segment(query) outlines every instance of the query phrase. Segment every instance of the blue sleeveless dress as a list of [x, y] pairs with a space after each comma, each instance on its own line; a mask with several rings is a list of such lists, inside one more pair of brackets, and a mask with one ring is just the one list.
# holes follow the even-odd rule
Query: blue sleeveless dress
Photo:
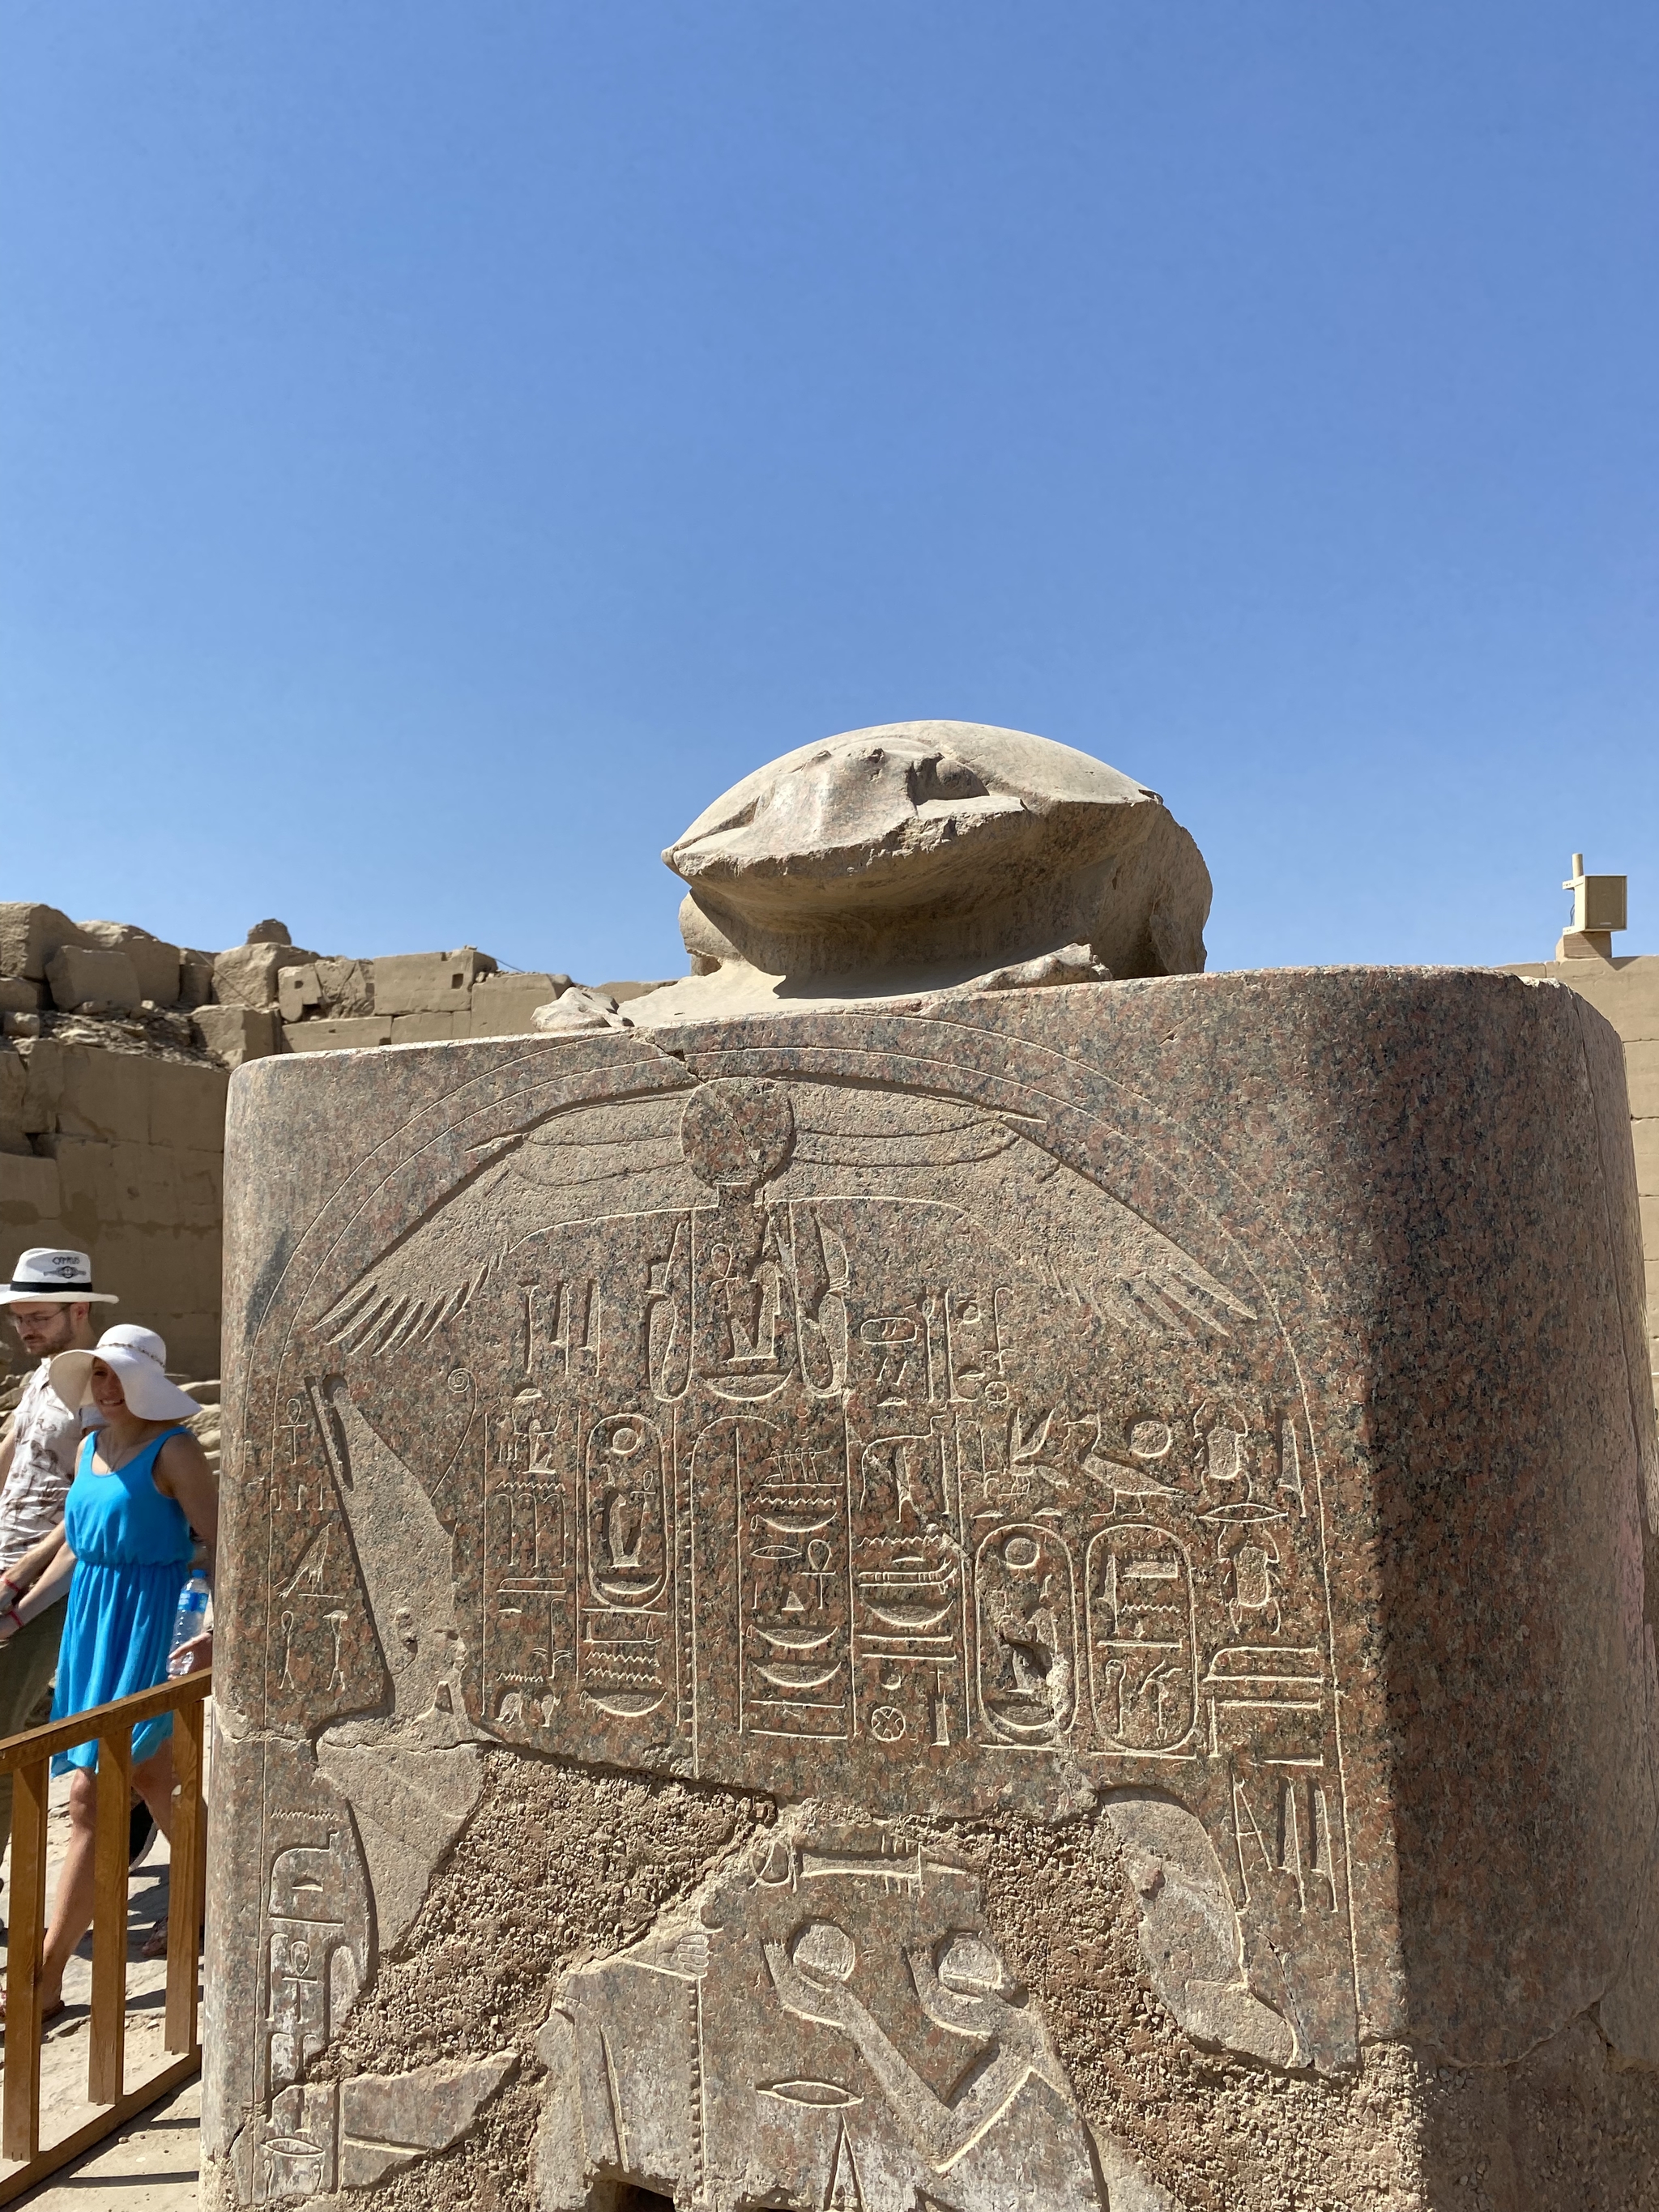
[[[113, 1473], [93, 1471], [95, 1432], [84, 1439], [65, 1506], [65, 1539], [76, 1559], [61, 1640], [52, 1719], [65, 1718], [164, 1680], [179, 1597], [193, 1556], [193, 1538], [183, 1508], [155, 1489], [155, 1461], [175, 1428], [166, 1431]], [[172, 1733], [172, 1716], [164, 1714], [134, 1729], [132, 1747], [135, 1764], [154, 1754]], [[53, 1774], [96, 1767], [98, 1746], [94, 1740], [53, 1757]]]

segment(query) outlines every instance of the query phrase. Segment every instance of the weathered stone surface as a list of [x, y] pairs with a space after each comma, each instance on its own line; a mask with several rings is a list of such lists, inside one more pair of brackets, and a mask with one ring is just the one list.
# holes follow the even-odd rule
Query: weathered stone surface
[[319, 1003], [326, 1016], [341, 1018], [360, 1018], [374, 1012], [374, 962], [340, 957], [320, 958], [313, 963], [319, 989]]
[[301, 1023], [283, 1024], [283, 1033], [286, 1049], [295, 1054], [365, 1048], [392, 1042], [392, 1018], [373, 1016], [337, 1020], [310, 1018]]
[[467, 1038], [472, 1035], [471, 1012], [465, 1006], [458, 1009], [422, 1013], [399, 1014], [386, 1018], [390, 1026], [390, 1042], [395, 1044], [434, 1042]]
[[22, 1126], [26, 1131], [39, 1133], [57, 1129], [58, 1112], [64, 1085], [65, 1048], [54, 1039], [44, 1038], [21, 1041], [15, 1048], [25, 1062], [27, 1072]]
[[[313, 963], [319, 957], [283, 942], [252, 939], [242, 945], [230, 948], [215, 956], [213, 974], [215, 998], [222, 1006], [245, 1006], [257, 1009], [273, 1008], [277, 1005], [278, 977], [283, 969]], [[267, 924], [263, 927], [276, 927], [281, 925]]]
[[39, 981], [46, 977], [47, 963], [64, 946], [83, 946], [87, 942], [77, 926], [59, 910], [44, 903], [33, 902], [0, 902], [0, 975], [25, 977]]
[[744, 779], [705, 811], [662, 857], [690, 886], [680, 918], [698, 980], [670, 987], [640, 1012], [649, 1025], [763, 1010], [804, 997], [827, 1002], [950, 987], [1023, 966], [1022, 983], [1201, 970], [1211, 882], [1196, 846], [1153, 793], [1086, 754], [1024, 732], [960, 722], [926, 721], [875, 726], [797, 750]]
[[1650, 1370], [1659, 1376], [1659, 956], [1527, 963], [1506, 971], [1566, 986], [1588, 1000], [1622, 1037], [1641, 1212], [1647, 1283], [1648, 1355]]
[[140, 997], [162, 1007], [173, 1006], [179, 997], [181, 951], [177, 945], [167, 944], [135, 925], [100, 921], [82, 921], [76, 927], [91, 946], [125, 952], [132, 963], [138, 982]]
[[300, 1021], [308, 1011], [321, 1006], [322, 992], [315, 963], [285, 965], [276, 972], [277, 1009], [284, 1024]]
[[404, 2166], [459, 2141], [516, 2066], [517, 2054], [509, 2052], [475, 2064], [426, 2066], [393, 2076], [359, 2075], [345, 2081], [292, 2086], [279, 2094], [273, 2104], [272, 2124], [257, 2144], [249, 2174], [256, 2203], [270, 2203], [370, 2187]]
[[61, 946], [46, 964], [46, 981], [55, 1006], [69, 1011], [88, 1002], [103, 1010], [126, 1011], [137, 1006], [144, 994], [134, 964], [125, 950]]
[[[892, 1008], [257, 1063], [232, 1083], [227, 1418], [205, 2201], [295, 2203], [394, 2174], [397, 2205], [603, 2206], [624, 2179], [694, 2206], [916, 2207], [1457, 2208], [1476, 2172], [1506, 2212], [1645, 2203], [1659, 2112], [1648, 1900], [1659, 1836], [1647, 1584], [1659, 1487], [1644, 1363], [1634, 1182], [1616, 1039], [1570, 994], [1483, 975], [1340, 971], [960, 994]], [[359, 2085], [437, 2064], [485, 2068], [510, 2050], [520, 2069], [445, 2147], [351, 2130]]]
[[211, 1003], [215, 957], [212, 953], [190, 948], [183, 948], [180, 952], [179, 992], [179, 1005], [191, 1012]]
[[401, 955], [375, 960], [374, 1006], [376, 1014], [423, 1013], [469, 1009], [471, 989], [480, 977], [495, 970], [495, 961], [469, 946], [453, 952]]
[[536, 972], [498, 974], [480, 977], [471, 989], [469, 1033], [474, 1037], [525, 1034], [532, 1030], [535, 1011], [572, 987], [569, 975]]
[[23, 1125], [25, 1097], [27, 1087], [27, 1070], [21, 1055], [10, 1041], [0, 1041], [0, 1152], [28, 1156], [33, 1149]]
[[553, 1035], [568, 1035], [608, 1030], [622, 1030], [630, 1024], [620, 1016], [619, 1002], [610, 994], [574, 984], [562, 990], [550, 1002], [536, 1009], [529, 1026], [537, 1032]]
[[283, 1023], [296, 1023], [312, 1012], [326, 1018], [357, 1018], [374, 1012], [373, 963], [338, 958], [323, 958], [281, 968], [277, 975], [277, 1004]]
[[222, 1135], [228, 1076], [211, 1063], [111, 1052], [50, 1037], [6, 1048], [5, 1067], [26, 1070], [21, 1109], [5, 1136], [20, 1127], [32, 1149], [6, 1149], [0, 1161], [0, 1224], [14, 1253], [32, 1244], [50, 1243], [88, 1251], [97, 1283], [121, 1300], [117, 1313], [142, 1317], [165, 1337], [178, 1373], [211, 1376], [219, 1368]]
[[236, 1005], [216, 1006], [202, 1005], [191, 1015], [195, 1029], [205, 1048], [215, 1054], [228, 1068], [240, 1066], [246, 1060], [264, 1056], [281, 1048], [283, 1040], [276, 1014], [271, 1009]]
[[[646, 996], [665, 987], [665, 981], [677, 979], [636, 980], [614, 980], [601, 982], [592, 987], [602, 994], [615, 999], [620, 1005]], [[568, 988], [571, 980], [565, 975], [549, 979], [557, 988]]]

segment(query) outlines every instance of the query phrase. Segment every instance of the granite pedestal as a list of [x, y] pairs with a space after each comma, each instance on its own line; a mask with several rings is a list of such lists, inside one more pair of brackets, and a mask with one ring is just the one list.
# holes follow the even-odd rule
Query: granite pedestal
[[644, 2188], [682, 2207], [1014, 2212], [1014, 2208], [1621, 2208], [1650, 2201], [1656, 2136], [1652, 1441], [1628, 1122], [1617, 1038], [1570, 992], [1463, 971], [1316, 970], [942, 995], [879, 1009], [257, 1061], [231, 1085], [228, 1379], [204, 2199], [212, 2204], [610, 2208]]

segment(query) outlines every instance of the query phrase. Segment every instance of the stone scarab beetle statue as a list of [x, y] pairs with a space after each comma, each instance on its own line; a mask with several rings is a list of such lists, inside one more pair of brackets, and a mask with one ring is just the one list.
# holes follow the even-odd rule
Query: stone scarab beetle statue
[[1211, 883], [1198, 847], [1153, 792], [1085, 753], [1025, 732], [958, 721], [927, 720], [873, 726], [795, 750], [744, 778], [706, 810], [662, 857], [689, 887], [679, 917], [694, 975], [629, 1006], [628, 1018], [641, 1024], [962, 988], [993, 988], [1201, 971]]

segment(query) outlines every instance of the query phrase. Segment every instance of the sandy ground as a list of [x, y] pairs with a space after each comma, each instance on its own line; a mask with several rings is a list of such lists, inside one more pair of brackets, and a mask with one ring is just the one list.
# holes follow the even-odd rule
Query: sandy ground
[[[36, 2212], [196, 2212], [199, 2083], [192, 2081], [18, 2202]], [[125, 2079], [130, 2090], [171, 2061], [162, 2047], [166, 1960], [138, 1958], [139, 1948], [166, 1921], [168, 1879], [167, 1844], [158, 1837], [129, 1884], [129, 1954]], [[66, 2009], [47, 2027], [41, 2061], [43, 2145], [60, 2139], [97, 2113], [86, 2097], [91, 1936], [87, 1937], [65, 1978]], [[54, 1883], [66, 1838], [68, 1778], [53, 1782], [48, 1831], [50, 1881]], [[9, 1852], [3, 1863], [8, 1887], [0, 1893], [0, 1912], [9, 1901]], [[0, 2160], [0, 2182], [17, 2169], [14, 2162]]]
[[42, 2184], [18, 2203], [31, 2212], [196, 2212], [198, 2198], [199, 2081], [192, 2081], [76, 2163]]

